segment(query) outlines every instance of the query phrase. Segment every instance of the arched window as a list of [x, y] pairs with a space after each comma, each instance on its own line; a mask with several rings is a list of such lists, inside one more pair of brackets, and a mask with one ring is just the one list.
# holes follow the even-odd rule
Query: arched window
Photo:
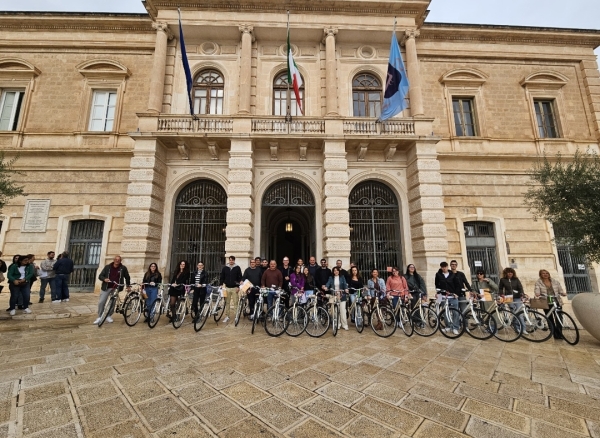
[[[285, 116], [287, 113], [287, 100], [288, 78], [287, 71], [283, 71], [275, 77], [273, 85], [273, 115]], [[290, 111], [292, 117], [301, 114], [295, 99], [294, 91], [290, 86]], [[304, 109], [304, 83], [299, 91], [302, 102], [302, 106]]]
[[360, 73], [354, 78], [352, 86], [353, 98], [353, 113], [354, 117], [370, 117], [375, 118], [380, 116], [382, 99], [382, 88], [381, 81], [373, 75], [368, 73]]
[[194, 114], [223, 114], [224, 80], [220, 72], [212, 69], [206, 70], [199, 73], [195, 80], [193, 89], [194, 109]]

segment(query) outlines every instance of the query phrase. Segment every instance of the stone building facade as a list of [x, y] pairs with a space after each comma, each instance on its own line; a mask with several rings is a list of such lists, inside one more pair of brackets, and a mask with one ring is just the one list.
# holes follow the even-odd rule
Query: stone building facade
[[[0, 13], [0, 90], [2, 94], [0, 146], [9, 158], [19, 154], [17, 180], [24, 183], [28, 196], [14, 200], [1, 211], [0, 248], [5, 254], [72, 250], [79, 270], [73, 283], [92, 288], [97, 269], [119, 254], [137, 279], [152, 261], [169, 271], [178, 259], [203, 260], [216, 272], [225, 254], [234, 254], [242, 267], [255, 255], [269, 258], [322, 256], [331, 262], [356, 260], [362, 270], [414, 263], [431, 288], [440, 260], [457, 259], [461, 268], [470, 272], [481, 265], [493, 274], [514, 265], [527, 288], [532, 286], [541, 267], [564, 279], [572, 290], [598, 290], [598, 270], [572, 258], [568, 248], [556, 246], [552, 224], [534, 219], [522, 203], [528, 171], [542, 152], [572, 154], [578, 147], [598, 150], [600, 138], [600, 75], [593, 50], [600, 44], [600, 31], [427, 23], [429, 0], [327, 1], [294, 0], [281, 7], [280, 2], [180, 0], [187, 51], [195, 84], [193, 92], [197, 118], [190, 117], [181, 58], [177, 9], [166, 2], [145, 0], [148, 14]], [[394, 16], [410, 83], [409, 107], [387, 123], [376, 123], [387, 67]], [[286, 8], [290, 9], [291, 48], [303, 79], [303, 116], [292, 103], [292, 120], [285, 121]]]

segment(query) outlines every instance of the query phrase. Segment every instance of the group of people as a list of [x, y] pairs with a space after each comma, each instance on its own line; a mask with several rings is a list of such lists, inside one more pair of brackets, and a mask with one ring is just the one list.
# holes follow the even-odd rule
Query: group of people
[[[31, 290], [34, 283], [39, 280], [40, 282], [38, 303], [43, 303], [45, 299], [46, 288], [50, 288], [51, 299], [53, 304], [69, 301], [69, 293], [68, 282], [74, 266], [68, 252], [64, 251], [55, 260], [55, 251], [49, 251], [46, 258], [36, 265], [36, 258], [34, 254], [21, 255], [17, 254], [13, 258], [11, 264], [7, 266], [5, 262], [0, 259], [0, 283], [6, 279], [9, 287], [10, 297], [8, 312], [13, 317], [16, 313], [16, 309], [22, 310], [26, 314], [32, 313]], [[0, 285], [0, 292], [5, 288]]]

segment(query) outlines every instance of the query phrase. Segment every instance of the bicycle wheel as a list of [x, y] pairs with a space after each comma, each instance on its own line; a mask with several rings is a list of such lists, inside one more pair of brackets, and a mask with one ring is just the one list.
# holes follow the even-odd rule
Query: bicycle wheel
[[494, 335], [490, 328], [490, 321], [492, 318], [490, 314], [484, 310], [475, 308], [474, 312], [468, 311], [463, 318], [464, 329], [470, 336], [476, 339], [483, 340], [489, 339]]
[[197, 318], [194, 319], [194, 329], [197, 333], [198, 332], [202, 329], [206, 322], [209, 316], [210, 312], [210, 302], [205, 302]]
[[386, 307], [383, 307], [378, 309], [376, 308], [371, 312], [370, 317], [370, 324], [372, 329], [376, 335], [387, 338], [393, 334], [396, 330], [396, 321], [394, 315], [392, 311]]
[[496, 329], [494, 332], [494, 336], [498, 339], [504, 342], [515, 342], [522, 334], [522, 325], [517, 315], [508, 309], [504, 309], [499, 312], [499, 321], [496, 321]]
[[357, 305], [354, 310], [355, 325], [356, 329], [359, 333], [362, 333], [364, 329], [364, 321], [363, 314], [361, 306]]
[[553, 324], [545, 315], [541, 313], [529, 308], [526, 315], [524, 315], [525, 325], [523, 328], [522, 337], [532, 342], [542, 342], [547, 340], [553, 335]]
[[406, 307], [401, 306], [396, 316], [397, 318], [397, 323], [402, 329], [405, 335], [409, 337], [413, 335], [414, 331], [414, 327], [411, 319], [409, 315]]
[[338, 331], [338, 325], [340, 316], [339, 314], [339, 310], [338, 306], [334, 304], [333, 306], [332, 315], [332, 330], [333, 336], [336, 336]]
[[564, 339], [568, 344], [572, 345], [576, 345], [579, 341], [579, 331], [572, 317], [568, 314], [560, 310], [557, 310], [556, 315], [558, 323], [561, 324], [562, 322], [562, 335]]
[[314, 305], [308, 309], [307, 320], [306, 332], [309, 336], [317, 338], [322, 336], [328, 331], [330, 323], [330, 318], [329, 314], [326, 309], [318, 305]]
[[286, 311], [283, 303], [279, 303], [281, 304], [271, 306], [267, 312], [267, 317], [264, 324], [265, 330], [270, 336], [277, 337], [281, 335], [285, 331], [286, 327], [286, 322], [285, 315]]
[[257, 302], [255, 305], [255, 308], [253, 314], [252, 321], [252, 325], [251, 334], [254, 334], [255, 328], [259, 318], [260, 318], [260, 310], [259, 306], [262, 306], [262, 303]]
[[427, 337], [431, 336], [437, 331], [439, 323], [438, 318], [436, 314], [432, 309], [427, 306], [421, 306], [420, 308], [416, 308], [412, 311], [411, 315], [413, 327], [416, 334], [420, 336]]
[[139, 320], [143, 311], [143, 305], [140, 296], [135, 296], [129, 300], [127, 305], [125, 308], [123, 313], [126, 324], [131, 327], [135, 325]]
[[453, 308], [447, 309], [448, 314], [446, 314], [446, 309], [440, 311], [438, 316], [440, 331], [445, 338], [454, 339], [459, 338], [464, 332], [465, 328], [463, 323], [463, 319], [461, 314], [458, 310]]
[[[226, 303], [224, 298], [220, 296], [214, 315], [213, 313], [214, 321], [218, 322], [222, 317], [225, 311], [225, 305]], [[229, 305], [228, 301], [226, 305]]]
[[305, 331], [307, 324], [307, 317], [306, 312], [304, 308], [299, 306], [293, 306], [286, 311], [285, 315], [286, 323], [286, 327], [285, 331], [289, 336], [296, 337], [300, 335]]
[[238, 326], [244, 307], [245, 309], [245, 303], [246, 301], [245, 296], [240, 296], [237, 307], [234, 322], [234, 326]]
[[176, 311], [172, 318], [172, 323], [173, 327], [177, 329], [181, 327], [186, 314], [186, 300], [183, 298], [179, 298], [177, 302], [175, 307]]
[[148, 323], [149, 328], [154, 328], [157, 324], [159, 320], [162, 313], [162, 301], [159, 297], [158, 299], [156, 299], [152, 305], [149, 316]]
[[98, 323], [98, 327], [101, 327], [114, 308], [116, 301], [116, 296], [110, 296], [106, 302], [102, 313], [100, 317], [100, 321]]

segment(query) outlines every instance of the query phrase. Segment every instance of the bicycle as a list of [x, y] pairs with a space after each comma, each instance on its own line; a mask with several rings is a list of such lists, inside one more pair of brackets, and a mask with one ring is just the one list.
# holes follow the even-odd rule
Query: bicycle
[[267, 316], [265, 319], [264, 327], [266, 332], [271, 336], [276, 337], [280, 336], [286, 329], [286, 321], [285, 317], [286, 313], [285, 305], [281, 300], [281, 298], [288, 294], [282, 289], [273, 290], [272, 288], [270, 292], [274, 292], [276, 297], [275, 301], [271, 307], [267, 311]]
[[412, 300], [409, 300], [408, 307], [410, 312], [411, 320], [415, 333], [420, 336], [425, 337], [429, 337], [436, 333], [440, 325], [436, 312], [427, 304], [423, 304], [423, 299], [420, 291], [410, 291], [411, 295], [415, 294], [419, 294], [419, 299], [413, 308]]
[[553, 324], [550, 318], [553, 314], [562, 330], [562, 338], [570, 345], [576, 345], [579, 341], [579, 330], [575, 322], [571, 316], [562, 310], [557, 301], [553, 296], [542, 295], [540, 297], [549, 298], [550, 310], [546, 316], [551, 324]]
[[317, 338], [323, 336], [328, 331], [330, 323], [330, 317], [328, 312], [323, 303], [319, 303], [319, 300], [323, 301], [323, 293], [317, 289], [315, 289], [315, 293], [307, 297], [308, 301], [306, 310], [307, 316], [307, 325], [305, 331], [309, 336]]
[[[410, 337], [414, 332], [414, 327], [411, 320], [410, 314], [406, 305], [406, 300], [409, 298], [400, 296], [397, 303], [396, 307], [392, 309], [392, 313], [393, 312], [396, 318], [396, 325], [402, 329], [406, 336]], [[396, 290], [390, 290], [387, 292], [401, 292]]]
[[198, 333], [203, 327], [211, 314], [212, 315], [216, 324], [219, 321], [224, 313], [225, 309], [225, 300], [223, 295], [222, 286], [207, 286], [207, 292], [205, 302], [200, 312], [194, 320], [194, 330]]
[[527, 306], [528, 298], [524, 297], [523, 301], [514, 312], [518, 317], [522, 315], [524, 324], [522, 328], [522, 337], [531, 342], [543, 342], [547, 340], [552, 336], [554, 329], [552, 321], [543, 314]]
[[300, 299], [305, 296], [304, 291], [296, 287], [291, 287], [297, 291], [291, 296], [294, 298], [292, 306], [288, 308], [285, 314], [286, 327], [285, 331], [289, 336], [296, 337], [301, 335], [305, 331], [307, 324], [307, 314], [302, 304], [300, 304]]
[[[172, 317], [171, 321], [174, 328], [176, 329], [180, 328], [187, 314], [192, 312], [192, 293], [190, 293], [191, 289], [195, 286], [193, 284], [187, 285], [182, 285], [180, 284], [176, 286], [184, 286], [185, 290], [184, 295], [178, 296], [174, 307], [175, 309], [175, 313]], [[195, 318], [192, 314], [192, 319], [196, 319]]]
[[121, 313], [122, 304], [119, 292], [119, 288], [126, 286], [126, 284], [121, 284], [111, 281], [111, 290], [110, 290], [98, 323], [98, 327], [101, 327], [104, 323], [109, 315], [114, 312]]
[[264, 320], [264, 306], [269, 290], [266, 288], [260, 288], [258, 297], [256, 300], [254, 308], [251, 315], [252, 324], [251, 333], [254, 334], [255, 329], [256, 325], [259, 321]]
[[162, 283], [159, 284], [157, 297], [152, 304], [148, 311], [148, 320], [147, 325], [152, 329], [157, 325], [160, 318], [163, 313], [166, 313], [169, 306], [169, 295], [164, 292], [166, 286], [168, 290], [169, 284]]
[[[238, 292], [239, 298], [236, 310], [236, 312], [234, 320], [234, 326], [237, 327], [241, 318], [242, 315], [247, 306], [248, 302], [248, 300], [247, 293], [243, 293], [240, 289]], [[253, 289], [249, 287], [248, 292], [249, 292]]]
[[338, 325], [340, 324], [341, 302], [341, 295], [344, 291], [336, 290], [330, 290], [326, 296], [329, 298], [330, 295], [333, 299], [333, 302], [328, 302], [328, 309], [330, 310], [332, 318], [332, 333], [334, 337], [336, 336], [339, 328]]
[[455, 297], [455, 295], [447, 291], [440, 289], [436, 289], [437, 295], [437, 299], [435, 300], [435, 304], [439, 323], [440, 331], [445, 338], [456, 339], [463, 335], [465, 329], [462, 315], [459, 310], [451, 307], [448, 303], [449, 294]]
[[352, 303], [348, 311], [350, 317], [354, 322], [356, 330], [360, 333], [362, 333], [364, 329], [364, 325], [363, 310], [362, 306], [363, 300], [362, 293], [365, 288], [362, 289], [350, 288], [348, 289], [355, 292], [355, 299]]
[[468, 305], [462, 313], [464, 328], [468, 335], [476, 339], [482, 340], [486, 340], [492, 337], [496, 329], [496, 325], [494, 320], [488, 312], [481, 308], [474, 305], [474, 299], [471, 295], [468, 301]]
[[369, 318], [371, 327], [375, 334], [381, 337], [385, 337], [386, 338], [394, 334], [397, 326], [394, 314], [387, 305], [380, 306], [381, 297], [375, 297], [373, 309], [370, 313]]
[[508, 308], [504, 297], [500, 296], [496, 301], [494, 301], [488, 312], [493, 318], [494, 322], [490, 324], [490, 328], [493, 332], [494, 337], [504, 342], [513, 342], [520, 338], [522, 335], [523, 330], [521, 322], [515, 313]]
[[141, 284], [132, 284], [132, 288], [131, 292], [127, 295], [125, 303], [123, 306], [123, 314], [125, 322], [130, 328], [136, 325], [145, 309], [145, 300], [142, 296], [141, 291], [141, 286], [147, 285], [145, 282]]

